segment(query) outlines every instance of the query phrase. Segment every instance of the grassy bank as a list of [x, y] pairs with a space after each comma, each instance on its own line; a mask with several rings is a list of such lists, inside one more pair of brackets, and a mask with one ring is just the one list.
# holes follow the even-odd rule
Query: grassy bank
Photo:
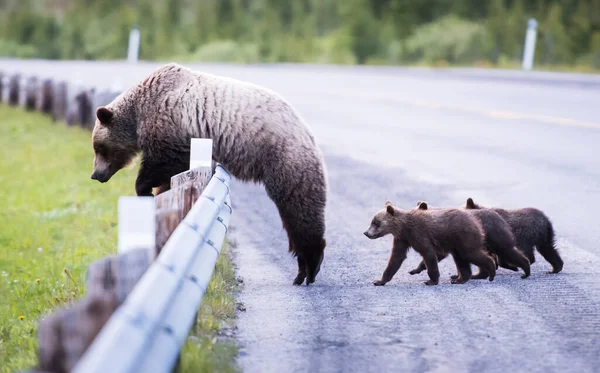
[[[115, 252], [117, 244], [117, 200], [120, 195], [134, 195], [134, 183], [137, 165], [119, 172], [109, 183], [104, 185], [90, 180], [93, 156], [89, 132], [78, 128], [69, 128], [37, 113], [25, 113], [18, 109], [0, 106], [0, 338], [0, 372], [12, 372], [34, 366], [36, 359], [38, 320], [53, 309], [84, 295], [86, 267], [91, 261]], [[186, 344], [181, 362], [185, 372], [220, 371], [231, 370], [235, 347], [214, 339], [223, 323], [234, 315], [233, 291], [235, 282], [232, 267], [226, 255], [221, 255], [199, 316], [197, 330]]]

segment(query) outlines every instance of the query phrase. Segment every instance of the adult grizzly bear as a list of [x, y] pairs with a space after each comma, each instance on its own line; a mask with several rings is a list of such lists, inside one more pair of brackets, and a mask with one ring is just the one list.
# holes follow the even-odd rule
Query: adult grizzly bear
[[[482, 226], [485, 233], [485, 244], [488, 252], [499, 259], [514, 264], [523, 269], [524, 274], [520, 277], [524, 279], [530, 276], [530, 264], [527, 258], [519, 251], [515, 248], [516, 242], [513, 234], [508, 224], [499, 214], [491, 210], [465, 210], [475, 216]], [[476, 279], [484, 279], [488, 277], [487, 271], [483, 268], [479, 268], [479, 272], [471, 278]], [[426, 267], [423, 260], [416, 268], [409, 272], [411, 275], [421, 273]], [[426, 202], [418, 202], [417, 208], [421, 210], [427, 210], [431, 209]], [[439, 256], [438, 262], [445, 258]], [[511, 270], [519, 270], [514, 267], [510, 267]]]
[[157, 186], [161, 192], [169, 189], [170, 177], [189, 169], [190, 138], [213, 138], [213, 160], [220, 163], [235, 177], [243, 181], [262, 183], [267, 193], [277, 207], [289, 240], [289, 251], [297, 257], [298, 273], [293, 283], [297, 285], [313, 283], [322, 263], [325, 245], [325, 212], [327, 191], [326, 168], [322, 154], [311, 131], [300, 116], [290, 104], [271, 90], [238, 80], [190, 70], [175, 63], [171, 63], [157, 69], [141, 82], [122, 93], [109, 104], [98, 108], [96, 114], [97, 118], [93, 131], [93, 145], [95, 153], [93, 179], [106, 183], [119, 169], [127, 165], [135, 155], [141, 152], [142, 160], [135, 186], [137, 196], [152, 196], [152, 189]]
[[[531, 264], [535, 263], [534, 249], [534, 245], [538, 251], [553, 267], [552, 271], [547, 271], [547, 273], [559, 273], [563, 268], [564, 263], [555, 246], [555, 235], [552, 223], [546, 215], [538, 209], [534, 208], [504, 209], [500, 208], [488, 208], [499, 214], [509, 225], [516, 239], [516, 246], [520, 250], [527, 256]], [[468, 198], [463, 208], [468, 209], [489, 209], [475, 203], [472, 198]], [[510, 266], [514, 262], [505, 262], [500, 264]]]
[[459, 209], [448, 209], [427, 211], [416, 209], [404, 211], [393, 206], [390, 201], [386, 201], [385, 208], [377, 212], [372, 219], [370, 226], [364, 233], [369, 239], [375, 239], [390, 234], [394, 236], [392, 251], [386, 268], [383, 273], [382, 278], [373, 282], [375, 286], [384, 285], [392, 279], [407, 256], [408, 248], [412, 247], [424, 258], [430, 280], [426, 281], [425, 285], [437, 285], [439, 281], [438, 256], [452, 254], [457, 268], [458, 276], [450, 281], [454, 284], [466, 283], [472, 277], [470, 263], [486, 269], [489, 274], [489, 281], [493, 281], [496, 269], [494, 261], [484, 250], [484, 232], [480, 224], [471, 214]]

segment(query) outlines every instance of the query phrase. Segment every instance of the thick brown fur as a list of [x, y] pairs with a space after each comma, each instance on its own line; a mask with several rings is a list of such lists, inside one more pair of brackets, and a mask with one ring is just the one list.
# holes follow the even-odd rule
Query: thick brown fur
[[439, 281], [438, 256], [445, 256], [452, 254], [459, 275], [450, 282], [454, 284], [466, 283], [471, 277], [471, 263], [486, 269], [489, 274], [489, 280], [493, 281], [496, 269], [494, 261], [484, 250], [484, 232], [482, 226], [471, 214], [459, 209], [427, 210], [414, 209], [406, 211], [394, 207], [391, 202], [387, 201], [384, 208], [376, 213], [372, 219], [369, 229], [363, 233], [370, 239], [376, 239], [390, 234], [394, 236], [392, 251], [388, 264], [380, 280], [373, 281], [374, 285], [384, 285], [391, 280], [406, 258], [408, 248], [412, 247], [424, 258], [430, 280], [424, 283], [430, 285], [437, 285]]
[[[523, 269], [524, 274], [520, 277], [524, 279], [530, 276], [530, 264], [527, 258], [519, 251], [515, 248], [516, 241], [512, 232], [507, 222], [497, 213], [491, 210], [465, 210], [474, 216], [481, 224], [485, 233], [485, 243], [488, 253], [502, 262], [503, 261], [513, 263], [518, 267]], [[485, 269], [480, 267], [478, 273], [471, 278], [476, 279], [484, 279], [488, 277], [488, 273]], [[423, 260], [416, 268], [409, 272], [411, 275], [419, 273], [426, 268]], [[417, 208], [423, 210], [433, 209], [425, 202], [418, 202]], [[511, 267], [510, 270], [519, 270], [515, 267]], [[444, 258], [437, 258], [440, 261]]]
[[326, 168], [322, 154], [312, 133], [295, 109], [281, 97], [268, 89], [234, 79], [193, 71], [173, 62], [158, 69], [137, 85], [127, 90], [104, 107], [97, 108], [97, 119], [93, 132], [93, 144], [95, 152], [93, 179], [104, 182], [131, 161], [135, 154], [142, 152], [142, 160], [135, 186], [137, 196], [151, 196], [155, 186], [160, 192], [168, 190], [171, 176], [189, 169], [190, 138], [211, 138], [213, 142], [213, 160], [220, 163], [235, 177], [243, 181], [263, 183], [267, 193], [277, 207], [289, 240], [289, 251], [298, 258], [298, 273], [293, 284], [313, 283], [320, 269], [325, 247], [325, 213], [327, 190]]
[[[538, 209], [534, 208], [504, 209], [500, 208], [487, 208], [475, 203], [472, 198], [468, 198], [465, 204], [462, 208], [469, 210], [492, 210], [499, 214], [509, 225], [516, 240], [516, 246], [529, 260], [532, 265], [535, 261], [534, 248], [552, 265], [553, 269], [546, 273], [559, 273], [563, 268], [564, 263], [557, 250], [555, 244], [555, 235], [553, 226], [550, 220], [543, 212]], [[517, 264], [509, 260], [499, 261], [501, 266], [509, 266]]]

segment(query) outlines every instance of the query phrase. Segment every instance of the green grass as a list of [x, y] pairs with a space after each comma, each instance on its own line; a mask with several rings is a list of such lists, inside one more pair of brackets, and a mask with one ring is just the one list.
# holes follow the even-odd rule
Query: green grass
[[[135, 195], [134, 188], [137, 165], [118, 172], [109, 183], [103, 185], [90, 179], [93, 157], [90, 132], [79, 128], [69, 128], [61, 123], [54, 123], [47, 117], [37, 113], [25, 113], [19, 109], [0, 106], [0, 372], [11, 372], [36, 366], [37, 326], [40, 318], [58, 307], [85, 295], [85, 277], [87, 265], [92, 261], [115, 252], [117, 244], [117, 202], [120, 195]], [[235, 316], [235, 281], [232, 267], [225, 250], [220, 259], [199, 313], [197, 330], [186, 344], [181, 361], [183, 372], [234, 371], [233, 358], [237, 352], [232, 342], [214, 342], [220, 327]]]

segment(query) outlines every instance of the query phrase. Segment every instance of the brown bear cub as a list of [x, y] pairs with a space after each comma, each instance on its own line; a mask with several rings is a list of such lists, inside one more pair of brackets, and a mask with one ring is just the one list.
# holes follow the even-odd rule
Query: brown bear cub
[[[497, 208], [486, 208], [475, 203], [472, 198], [468, 198], [463, 208], [470, 210], [492, 210], [498, 213], [509, 225], [513, 233], [516, 240], [516, 247], [527, 256], [531, 264], [535, 263], [534, 245], [539, 252], [554, 268], [546, 273], [559, 273], [563, 268], [564, 263], [555, 246], [555, 235], [552, 223], [546, 215], [538, 209], [534, 208], [507, 209]], [[509, 267], [517, 264], [505, 259], [499, 261], [499, 265]]]
[[[524, 270], [524, 274], [520, 277], [524, 279], [530, 276], [530, 264], [527, 258], [519, 251], [515, 248], [516, 244], [515, 238], [507, 222], [497, 213], [491, 210], [466, 210], [471, 213], [481, 224], [485, 233], [485, 246], [490, 255], [495, 256], [500, 261], [504, 260], [508, 262], [513, 263], [518, 267]], [[480, 268], [478, 273], [471, 278], [476, 279], [486, 279], [489, 275], [484, 268]], [[425, 263], [422, 261], [417, 268], [409, 272], [411, 275], [419, 273], [425, 269]], [[426, 202], [419, 202], [417, 209], [423, 210], [427, 210], [431, 209]], [[445, 257], [438, 257], [440, 262]]]
[[287, 101], [271, 90], [247, 82], [192, 70], [175, 63], [169, 63], [155, 70], [147, 78], [123, 92], [110, 103], [97, 109], [92, 139], [95, 156], [92, 178], [104, 183], [133, 159], [136, 154], [143, 154], [134, 189], [138, 196], [153, 196], [153, 187], [159, 193], [169, 189], [171, 177], [188, 169], [190, 156], [190, 143], [192, 138], [211, 138], [213, 142], [213, 160], [221, 164], [234, 177], [243, 182], [255, 182], [263, 185], [267, 194], [277, 207], [288, 238], [288, 249], [297, 259], [298, 271], [293, 283], [300, 286], [305, 280], [307, 285], [314, 282], [324, 257], [325, 242], [325, 211], [327, 199], [327, 172], [323, 155], [311, 130], [301, 116]]
[[377, 212], [372, 219], [370, 226], [364, 233], [369, 239], [376, 239], [389, 234], [394, 236], [392, 251], [386, 268], [383, 273], [382, 278], [373, 282], [377, 286], [384, 285], [392, 279], [407, 256], [408, 249], [412, 247], [423, 257], [430, 280], [426, 281], [425, 285], [437, 285], [439, 281], [438, 255], [446, 256], [451, 253], [455, 262], [458, 274], [457, 278], [450, 280], [454, 284], [461, 284], [467, 282], [471, 277], [471, 263], [485, 269], [489, 275], [489, 282], [494, 279], [496, 267], [494, 261], [484, 250], [484, 231], [480, 224], [471, 214], [459, 209], [449, 209], [425, 211], [416, 209], [405, 211], [393, 206], [390, 201], [386, 201], [385, 208]]

